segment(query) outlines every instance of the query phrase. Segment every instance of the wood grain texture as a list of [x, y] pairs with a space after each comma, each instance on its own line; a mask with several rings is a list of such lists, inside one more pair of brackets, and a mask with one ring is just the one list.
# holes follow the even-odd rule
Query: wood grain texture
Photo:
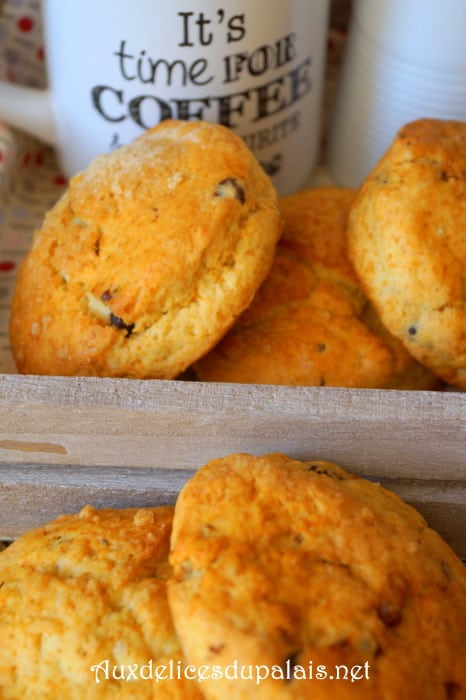
[[85, 504], [120, 506], [173, 502], [179, 489], [193, 471], [210, 459], [241, 450], [259, 454], [279, 450], [293, 457], [334, 461], [353, 472], [383, 482], [416, 506], [462, 556], [466, 557], [466, 394], [453, 392], [412, 392], [253, 385], [212, 384], [176, 381], [145, 381], [0, 375], [0, 536], [13, 536], [62, 512], [73, 512]]

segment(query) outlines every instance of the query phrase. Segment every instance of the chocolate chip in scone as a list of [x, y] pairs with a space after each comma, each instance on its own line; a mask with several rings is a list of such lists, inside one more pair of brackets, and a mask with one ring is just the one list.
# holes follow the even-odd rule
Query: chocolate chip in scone
[[245, 204], [245, 192], [244, 190], [235, 178], [227, 178], [218, 183], [215, 193], [215, 195], [224, 198], [237, 199], [241, 204]]
[[379, 173], [375, 176], [374, 181], [379, 185], [384, 185], [389, 184], [390, 180], [390, 175], [386, 172], [383, 172]]
[[391, 627], [395, 626], [401, 622], [402, 617], [402, 613], [400, 608], [389, 603], [383, 602], [377, 609], [377, 613], [380, 619], [386, 627]]
[[462, 687], [460, 684], [454, 681], [448, 681], [444, 683], [446, 696], [446, 700], [459, 700], [461, 696]]
[[334, 473], [324, 468], [317, 464], [312, 464], [308, 466], [308, 471], [311, 471], [319, 475], [324, 475], [334, 479], [341, 480], [345, 480], [345, 477]]
[[[293, 673], [294, 669], [298, 665], [298, 661], [299, 657], [303, 650], [299, 649], [292, 652], [285, 660], [283, 664], [283, 667], [285, 674]], [[285, 676], [286, 681], [289, 682], [293, 679], [286, 675]]]
[[129, 337], [131, 334], [136, 324], [132, 323], [128, 324], [121, 318], [112, 313], [110, 315], [110, 324], [119, 329], [128, 331], [124, 337]]

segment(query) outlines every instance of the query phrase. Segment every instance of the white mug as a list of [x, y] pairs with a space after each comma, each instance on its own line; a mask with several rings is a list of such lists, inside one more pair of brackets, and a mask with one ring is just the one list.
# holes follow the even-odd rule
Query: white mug
[[335, 101], [329, 138], [328, 163], [332, 178], [337, 184], [358, 187], [390, 145], [397, 131], [408, 122], [425, 117], [459, 120], [466, 120], [466, 51], [465, 46], [466, 0], [354, 0], [352, 19]]
[[237, 0], [226, 2], [215, 0], [77, 0], [42, 0], [48, 85], [45, 91], [0, 83], [0, 118], [56, 147], [63, 174], [70, 176], [86, 167], [93, 157], [127, 143], [148, 128], [165, 119], [201, 119], [226, 125], [241, 135], [271, 176], [280, 194], [288, 194], [303, 185], [316, 164], [319, 154], [322, 87], [325, 64], [329, 0]]

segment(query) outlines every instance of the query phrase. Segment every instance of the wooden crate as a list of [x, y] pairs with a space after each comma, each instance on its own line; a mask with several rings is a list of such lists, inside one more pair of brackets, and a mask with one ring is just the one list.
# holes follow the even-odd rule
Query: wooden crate
[[86, 504], [117, 507], [171, 503], [191, 473], [209, 459], [244, 450], [256, 454], [279, 450], [293, 457], [334, 461], [355, 473], [381, 482], [419, 509], [432, 527], [438, 530], [462, 558], [466, 558], [466, 393], [358, 390], [323, 387], [282, 387], [258, 385], [213, 384], [177, 381], [145, 381], [0, 375], [0, 538], [13, 538], [25, 530], [51, 519], [63, 512], [75, 512]]

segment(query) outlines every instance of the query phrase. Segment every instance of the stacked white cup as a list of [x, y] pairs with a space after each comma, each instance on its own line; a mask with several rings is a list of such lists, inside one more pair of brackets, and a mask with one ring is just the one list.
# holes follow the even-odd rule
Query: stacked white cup
[[354, 0], [353, 13], [334, 108], [333, 119], [330, 129], [327, 161], [332, 178], [337, 184], [358, 187], [389, 146], [399, 128], [410, 121], [423, 117], [466, 120], [466, 0]]

